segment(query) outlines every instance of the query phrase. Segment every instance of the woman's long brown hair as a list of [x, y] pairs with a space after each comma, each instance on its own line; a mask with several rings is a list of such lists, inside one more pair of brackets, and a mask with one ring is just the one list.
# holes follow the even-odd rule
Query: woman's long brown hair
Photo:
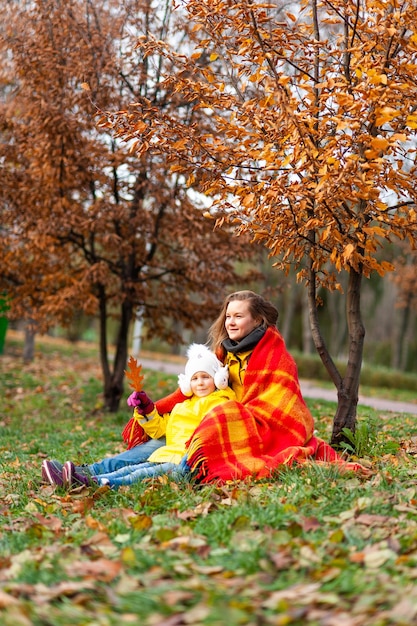
[[278, 318], [278, 311], [273, 304], [254, 292], [249, 290], [241, 290], [228, 295], [225, 299], [218, 317], [209, 329], [208, 335], [211, 348], [217, 355], [221, 350], [221, 342], [228, 337], [225, 324], [227, 308], [230, 302], [235, 301], [249, 301], [249, 310], [252, 316], [255, 320], [259, 320], [259, 325], [267, 327], [276, 325]]

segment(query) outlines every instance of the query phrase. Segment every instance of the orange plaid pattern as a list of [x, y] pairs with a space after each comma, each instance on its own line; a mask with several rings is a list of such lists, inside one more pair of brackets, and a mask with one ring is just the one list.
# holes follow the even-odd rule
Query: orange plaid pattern
[[188, 444], [188, 464], [191, 470], [201, 482], [240, 479], [252, 476], [256, 478], [267, 477], [280, 466], [312, 458], [319, 460], [344, 463], [329, 445], [313, 436], [314, 420], [301, 394], [297, 369], [294, 359], [288, 352], [282, 337], [276, 328], [270, 327], [253, 351], [245, 375], [242, 402], [229, 401], [213, 409], [201, 422]]

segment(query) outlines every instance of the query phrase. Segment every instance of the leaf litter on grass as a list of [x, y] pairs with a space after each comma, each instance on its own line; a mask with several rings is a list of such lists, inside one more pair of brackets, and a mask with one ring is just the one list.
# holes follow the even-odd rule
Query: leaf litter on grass
[[[81, 487], [69, 492], [40, 483], [40, 464], [44, 457], [72, 458], [86, 463], [121, 450], [120, 432], [129, 415], [126, 410], [115, 416], [102, 413], [96, 363], [89, 373], [88, 361], [71, 368], [74, 358], [55, 354], [52, 362], [40, 358], [24, 375], [13, 359], [2, 362], [8, 394], [2, 394], [2, 455], [0, 470], [0, 617], [5, 626], [69, 626], [141, 623], [145, 626], [184, 624], [236, 624], [348, 626], [381, 626], [409, 624], [416, 620], [417, 538], [417, 467], [415, 458], [417, 427], [411, 415], [387, 414], [380, 420], [381, 446], [368, 458], [374, 472], [369, 480], [312, 465], [281, 472], [271, 480], [202, 487], [172, 483], [166, 479], [152, 480], [117, 491]], [[314, 401], [315, 418], [323, 435], [329, 432], [333, 406]], [[144, 371], [147, 388], [156, 398], [171, 382], [160, 383], [157, 376]], [[390, 439], [400, 444], [394, 452], [386, 453], [383, 445]]]

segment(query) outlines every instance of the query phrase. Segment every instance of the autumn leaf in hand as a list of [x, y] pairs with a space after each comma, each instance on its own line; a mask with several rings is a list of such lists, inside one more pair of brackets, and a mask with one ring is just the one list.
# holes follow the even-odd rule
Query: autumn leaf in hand
[[142, 390], [142, 382], [144, 377], [141, 373], [142, 365], [137, 363], [137, 361], [134, 357], [130, 356], [128, 363], [128, 368], [125, 372], [126, 378], [130, 381], [129, 386], [134, 390], [138, 392]]

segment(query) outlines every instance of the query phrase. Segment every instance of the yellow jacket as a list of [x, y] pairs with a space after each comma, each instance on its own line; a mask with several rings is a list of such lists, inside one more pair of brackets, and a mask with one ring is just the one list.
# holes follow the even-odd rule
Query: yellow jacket
[[229, 383], [235, 393], [237, 401], [241, 401], [243, 394], [243, 387], [245, 374], [251, 354], [254, 351], [252, 350], [238, 354], [239, 356], [233, 354], [229, 352], [226, 355], [225, 362], [228, 366], [229, 370]]
[[148, 459], [149, 462], [155, 462], [159, 463], [166, 462], [179, 463], [186, 452], [185, 445], [203, 418], [212, 408], [226, 401], [235, 399], [235, 394], [230, 387], [223, 390], [216, 390], [207, 396], [200, 398], [194, 395], [190, 398], [175, 405], [170, 413], [160, 414], [155, 410], [147, 416], [148, 422], [145, 418], [139, 422], [147, 434], [154, 440], [166, 435], [166, 445], [154, 451]]

